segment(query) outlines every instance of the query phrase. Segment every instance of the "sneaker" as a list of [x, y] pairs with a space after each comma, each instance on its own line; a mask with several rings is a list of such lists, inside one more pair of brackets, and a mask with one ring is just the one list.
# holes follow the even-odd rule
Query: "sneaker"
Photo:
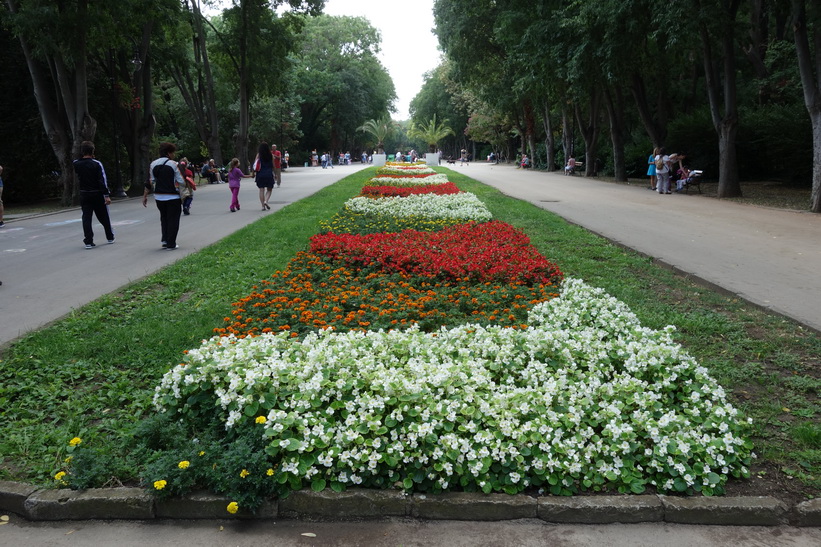
[[114, 239], [113, 237], [112, 239], [108, 239], [107, 242], [109, 244], [113, 244], [115, 240]]
[[167, 250], [174, 250], [179, 249], [179, 246], [175, 244], [175, 245], [172, 246], [168, 245], [166, 247]]
[[86, 243], [85, 246], [86, 249], [91, 249], [95, 247], [96, 245], [93, 243]]
[[5, 225], [4, 221], [0, 221], [0, 227], [3, 227]]
[[186, 215], [190, 215], [190, 212], [188, 208], [183, 208], [183, 214]]

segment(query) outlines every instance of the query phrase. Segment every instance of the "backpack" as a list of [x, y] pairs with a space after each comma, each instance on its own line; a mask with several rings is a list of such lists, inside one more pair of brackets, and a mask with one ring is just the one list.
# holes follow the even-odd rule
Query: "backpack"
[[655, 165], [656, 169], [662, 169], [664, 168], [664, 164], [663, 155], [659, 154], [659, 155], [655, 160]]
[[178, 190], [175, 181], [175, 169], [168, 164], [169, 158], [164, 163], [156, 165], [153, 169], [152, 173], [156, 182], [154, 190], [155, 193], [166, 194], [177, 194]]

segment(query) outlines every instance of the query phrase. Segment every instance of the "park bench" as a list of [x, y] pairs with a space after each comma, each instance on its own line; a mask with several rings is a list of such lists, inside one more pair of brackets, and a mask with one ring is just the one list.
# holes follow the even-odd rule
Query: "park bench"
[[703, 180], [702, 176], [704, 171], [698, 170], [692, 170], [688, 182], [684, 185], [685, 193], [689, 193], [689, 187], [693, 186], [697, 187], [699, 194], [703, 193], [701, 192], [701, 184]]

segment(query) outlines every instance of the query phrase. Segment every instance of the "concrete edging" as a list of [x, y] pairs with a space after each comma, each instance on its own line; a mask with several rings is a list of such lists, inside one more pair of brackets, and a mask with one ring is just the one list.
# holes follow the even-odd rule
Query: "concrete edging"
[[156, 499], [149, 491], [139, 488], [90, 489], [82, 491], [41, 489], [18, 482], [0, 481], [0, 511], [12, 512], [30, 520], [191, 519], [289, 519], [352, 520], [409, 517], [424, 520], [453, 520], [496, 521], [537, 518], [549, 523], [599, 524], [612, 523], [663, 522], [710, 525], [773, 526], [787, 524], [799, 526], [821, 526], [821, 498], [806, 501], [791, 507], [773, 497], [678, 497], [659, 495], [600, 495], [565, 497], [547, 496], [536, 498], [525, 495], [483, 494], [452, 492], [437, 495], [423, 494], [410, 495], [394, 490], [349, 489], [343, 492], [305, 490], [293, 493], [286, 498], [268, 501], [255, 513], [241, 510], [233, 515], [225, 510], [231, 500], [224, 496], [207, 492], [197, 492], [176, 498]]

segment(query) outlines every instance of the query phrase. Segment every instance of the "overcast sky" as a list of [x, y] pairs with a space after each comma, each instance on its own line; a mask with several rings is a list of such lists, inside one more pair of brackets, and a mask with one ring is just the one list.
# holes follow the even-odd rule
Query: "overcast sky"
[[380, 60], [388, 71], [396, 88], [397, 100], [395, 104], [397, 111], [392, 117], [397, 120], [405, 120], [409, 118], [408, 110], [410, 102], [421, 89], [423, 82], [423, 74], [435, 68], [440, 63], [440, 53], [438, 49], [438, 41], [432, 30], [434, 26], [433, 9], [434, 0], [410, 0], [406, 2], [387, 2], [383, 0], [326, 0], [325, 14], [331, 15], [364, 16], [381, 33], [382, 45]]

